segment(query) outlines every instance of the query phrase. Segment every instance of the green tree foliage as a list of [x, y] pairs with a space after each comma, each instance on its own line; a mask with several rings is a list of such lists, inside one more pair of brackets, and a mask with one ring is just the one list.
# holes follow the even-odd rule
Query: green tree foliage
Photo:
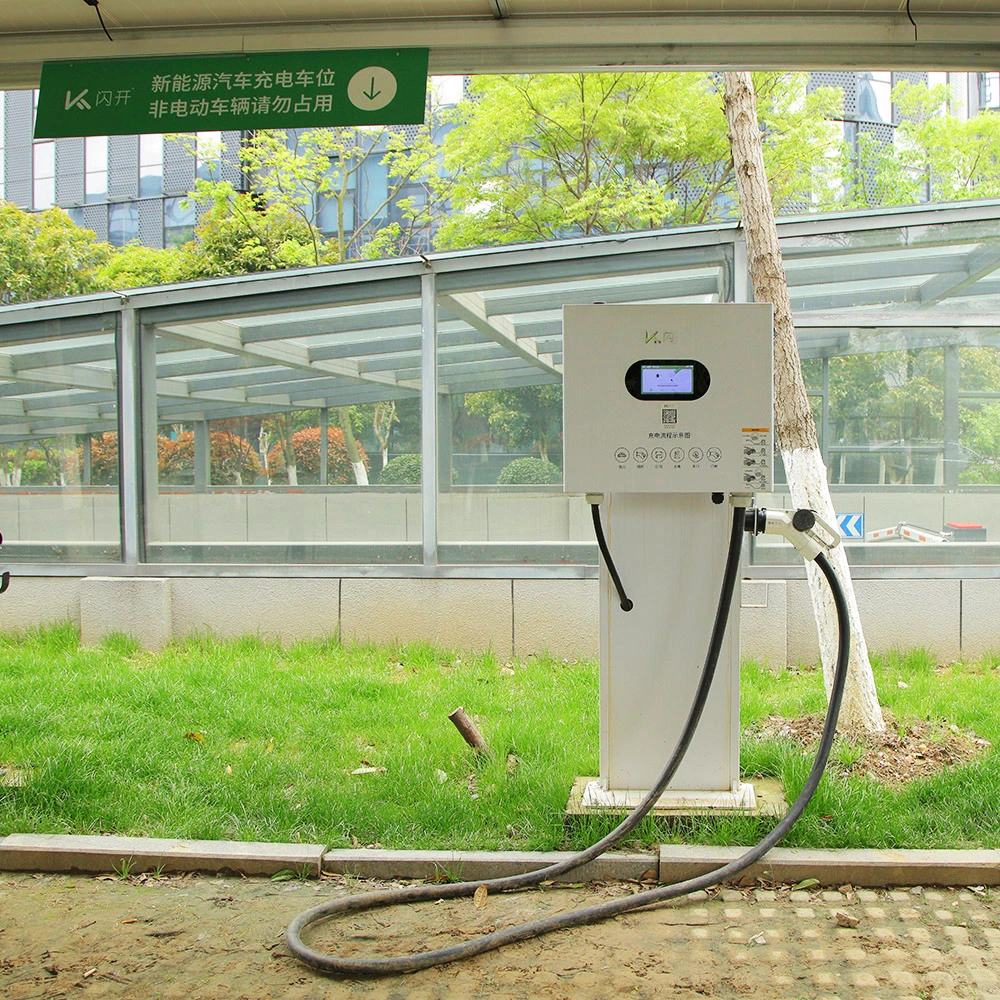
[[[449, 209], [436, 240], [440, 247], [463, 247], [596, 234], [711, 221], [735, 214], [732, 162], [717, 83], [706, 73], [618, 73], [475, 77], [470, 99], [459, 104], [452, 113], [456, 126], [442, 141], [443, 170], [432, 184], [447, 176]], [[830, 149], [837, 146], [836, 126], [828, 120], [842, 102], [838, 91], [823, 88], [806, 94], [805, 74], [761, 74], [758, 85], [776, 206], [809, 201], [817, 169], [826, 169]]]
[[465, 406], [468, 411], [486, 418], [492, 433], [513, 448], [523, 447], [537, 449], [541, 458], [548, 461], [551, 452], [558, 443], [562, 425], [562, 385], [557, 384], [485, 391], [466, 395]]
[[97, 269], [95, 275], [95, 285], [104, 290], [155, 286], [188, 280], [198, 276], [198, 269], [191, 253], [184, 247], [157, 249], [133, 243], [120, 248], [114, 248]]
[[0, 202], [0, 302], [10, 303], [72, 295], [98, 290], [102, 287], [97, 277], [99, 270], [114, 252], [109, 244], [97, 241], [95, 234], [76, 225], [62, 209], [53, 208], [37, 213], [29, 213], [8, 202]]
[[[305, 130], [261, 130], [253, 133], [240, 148], [238, 162], [230, 165], [252, 179], [253, 194], [238, 192], [228, 180], [199, 178], [192, 193], [193, 200], [210, 208], [195, 232], [196, 250], [203, 254], [206, 273], [243, 273], [239, 269], [256, 271], [338, 262], [359, 257], [376, 257], [405, 252], [417, 231], [429, 225], [430, 217], [410, 201], [401, 207], [400, 221], [388, 222], [388, 206], [403, 186], [415, 180], [437, 154], [428, 128], [420, 127], [415, 138], [407, 139], [399, 129], [331, 127]], [[368, 189], [358, 203], [355, 193], [367, 173], [384, 173], [385, 190]], [[194, 149], [195, 137], [178, 135], [175, 139]], [[212, 151], [221, 163], [222, 150]], [[361, 207], [355, 218], [355, 203]]]

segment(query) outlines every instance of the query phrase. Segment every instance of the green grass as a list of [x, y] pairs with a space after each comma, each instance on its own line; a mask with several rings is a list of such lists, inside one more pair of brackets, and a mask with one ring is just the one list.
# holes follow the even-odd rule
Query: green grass
[[[562, 812], [576, 772], [597, 773], [596, 665], [531, 658], [505, 673], [505, 662], [488, 653], [468, 657], [417, 644], [401, 648], [344, 647], [333, 641], [282, 648], [250, 638], [234, 642], [194, 641], [172, 646], [157, 656], [142, 653], [125, 637], [112, 638], [98, 648], [80, 648], [74, 629], [65, 627], [0, 638], [0, 762], [31, 769], [24, 788], [0, 787], [0, 835], [12, 832], [102, 833], [193, 838], [316, 842], [345, 846], [378, 842], [386, 847], [547, 849], [562, 840]], [[477, 718], [494, 754], [477, 761], [446, 717], [459, 704]], [[508, 773], [507, 753], [517, 754], [518, 766]], [[386, 771], [351, 775], [365, 765]]]
[[[399, 648], [304, 642], [286, 649], [254, 639], [225, 642], [205, 639], [178, 644], [153, 657], [123, 635], [95, 648], [81, 648], [74, 628], [62, 626], [16, 635], [0, 635], [0, 764], [21, 769], [23, 787], [0, 786], [0, 836], [13, 832], [100, 833], [191, 838], [315, 842], [338, 846], [378, 843], [389, 848], [514, 849], [543, 850], [587, 845], [611, 827], [607, 819], [587, 819], [566, 833], [562, 812], [574, 777], [598, 772], [597, 664], [536, 658], [510, 664], [491, 654], [454, 653], [419, 644]], [[814, 803], [786, 841], [788, 845], [826, 847], [999, 847], [1000, 843], [1000, 669], [995, 659], [945, 666], [920, 652], [877, 659], [876, 677], [882, 702], [899, 718], [947, 719], [995, 744], [977, 762], [893, 789], [842, 773], [825, 777]], [[796, 716], [825, 709], [819, 671], [775, 672], [751, 663], [744, 665], [742, 714], [745, 726], [771, 715]], [[632, 842], [650, 845], [666, 839], [745, 845], [761, 837], [768, 824], [742, 816], [698, 820], [666, 831], [647, 819]], [[788, 740], [749, 738], [743, 741], [744, 773], [778, 776], [794, 796], [805, 779], [811, 760]], [[493, 752], [477, 760], [445, 716], [460, 704], [476, 718]], [[839, 741], [833, 758], [846, 767], [857, 757], [858, 746]], [[350, 772], [365, 767], [384, 769], [356, 775]]]

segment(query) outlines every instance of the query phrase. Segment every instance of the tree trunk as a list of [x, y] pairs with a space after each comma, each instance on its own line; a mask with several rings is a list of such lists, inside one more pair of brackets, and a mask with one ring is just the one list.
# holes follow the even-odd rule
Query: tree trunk
[[[725, 104], [754, 294], [757, 302], [771, 302], [774, 310], [774, 389], [777, 437], [794, 506], [814, 509], [827, 523], [835, 524], [835, 514], [815, 426], [802, 375], [788, 291], [765, 168], [752, 79], [750, 72], [724, 72]], [[884, 725], [848, 565], [842, 545], [835, 548], [829, 557], [842, 582], [849, 609], [852, 638], [849, 672], [840, 719], [842, 728], [859, 727], [869, 731], [883, 731]], [[814, 562], [808, 561], [807, 577], [818, 633], [827, 695], [831, 691], [836, 654], [837, 636], [835, 608], [826, 583]]]
[[351, 424], [349, 411], [347, 407], [338, 407], [338, 418], [343, 434], [345, 446], [353, 471], [357, 485], [369, 486], [367, 472], [356, 441]]

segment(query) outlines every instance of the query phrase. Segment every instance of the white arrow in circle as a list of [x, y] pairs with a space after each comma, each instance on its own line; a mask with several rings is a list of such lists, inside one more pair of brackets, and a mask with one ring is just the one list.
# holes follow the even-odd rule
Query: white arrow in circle
[[75, 106], [88, 111], [92, 106], [85, 100], [85, 96], [89, 91], [88, 87], [75, 97], [71, 97], [71, 91], [66, 91], [65, 106], [65, 110], [68, 110]]

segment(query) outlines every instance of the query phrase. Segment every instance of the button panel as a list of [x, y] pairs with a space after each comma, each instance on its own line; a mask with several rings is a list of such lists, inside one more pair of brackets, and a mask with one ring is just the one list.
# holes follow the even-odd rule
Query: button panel
[[651, 463], [660, 468], [667, 463], [677, 468], [684, 467], [716, 467], [723, 457], [723, 450], [717, 446], [711, 446], [705, 449], [695, 446], [686, 449], [679, 446], [672, 447], [668, 453], [664, 447], [658, 446], [649, 451], [643, 445], [630, 449], [622, 444], [614, 450], [614, 458], [620, 467], [633, 466], [641, 469]]

